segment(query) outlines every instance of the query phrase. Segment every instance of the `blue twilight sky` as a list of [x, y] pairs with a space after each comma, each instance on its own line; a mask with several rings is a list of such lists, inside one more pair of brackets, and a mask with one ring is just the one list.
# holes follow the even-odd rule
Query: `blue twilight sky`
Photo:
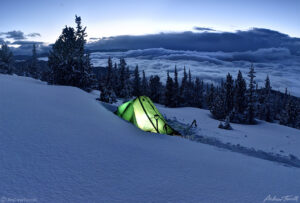
[[156, 33], [160, 32], [193, 30], [194, 26], [205, 27], [209, 27], [221, 31], [225, 31], [246, 30], [252, 27], [266, 28], [285, 33], [293, 37], [300, 37], [300, 0], [228, 0], [224, 1], [208, 0], [153, 0], [149, 1], [137, 0], [128, 0], [124, 1], [118, 0], [42, 0], [1, 0], [0, 25], [0, 32], [21, 31], [26, 34], [35, 33], [40, 33], [41, 36], [32, 38], [28, 36], [26, 40], [33, 40], [53, 43], [58, 36], [65, 25], [74, 26], [74, 14], [82, 16], [83, 24], [87, 26], [88, 37], [98, 37], [122, 35], [136, 35]]

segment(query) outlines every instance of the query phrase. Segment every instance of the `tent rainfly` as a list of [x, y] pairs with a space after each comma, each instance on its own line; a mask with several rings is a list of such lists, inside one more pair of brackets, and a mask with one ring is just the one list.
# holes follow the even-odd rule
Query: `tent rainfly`
[[161, 114], [154, 105], [152, 101], [148, 97], [144, 96], [139, 96], [134, 99], [127, 102], [119, 106], [116, 112], [117, 115], [122, 118], [132, 123], [144, 131], [163, 134], [175, 135], [179, 135], [179, 133], [170, 127], [165, 120]]

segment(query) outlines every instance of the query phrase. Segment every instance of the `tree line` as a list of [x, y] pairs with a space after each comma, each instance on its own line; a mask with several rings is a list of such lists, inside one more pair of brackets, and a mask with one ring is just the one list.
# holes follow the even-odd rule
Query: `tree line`
[[118, 63], [113, 63], [111, 58], [108, 59], [107, 71], [99, 78], [100, 100], [106, 102], [111, 103], [115, 102], [117, 98], [123, 98], [128, 99], [135, 96], [145, 95], [150, 97], [154, 102], [162, 104], [168, 107], [193, 107], [209, 109], [215, 119], [224, 120], [228, 117], [231, 122], [249, 124], [256, 124], [256, 118], [270, 122], [278, 122], [281, 124], [296, 128], [300, 128], [300, 99], [290, 95], [287, 90], [283, 93], [272, 89], [270, 79], [268, 75], [266, 77], [264, 87], [259, 87], [255, 81], [255, 71], [252, 64], [247, 75], [249, 79], [248, 85], [241, 71], [238, 71], [237, 78], [233, 79], [232, 75], [228, 73], [225, 79], [218, 85], [211, 83], [206, 83], [198, 77], [192, 77], [192, 73], [184, 67], [183, 75], [179, 83], [177, 67], [175, 65], [173, 73], [167, 72], [167, 79], [164, 85], [158, 75], [152, 75], [148, 78], [143, 70], [140, 72], [137, 64], [132, 73], [126, 63], [125, 59], [121, 58]]
[[256, 118], [270, 122], [278, 122], [281, 124], [296, 128], [300, 128], [300, 99], [290, 95], [287, 90], [283, 93], [273, 90], [271, 86], [270, 77], [266, 77], [264, 86], [259, 88], [255, 80], [255, 71], [253, 66], [250, 67], [247, 76], [250, 79], [248, 85], [241, 72], [242, 71], [238, 71], [237, 78], [233, 79], [232, 75], [228, 73], [225, 79], [217, 85], [205, 82], [198, 77], [192, 77], [192, 73], [184, 67], [180, 82], [176, 65], [173, 72], [167, 71], [167, 79], [164, 84], [158, 75], [152, 75], [147, 78], [144, 71], [140, 72], [137, 64], [133, 72], [126, 63], [125, 59], [121, 58], [118, 63], [113, 63], [111, 58], [108, 58], [108, 63], [104, 74], [100, 74], [97, 79], [89, 57], [85, 50], [86, 38], [86, 27], [81, 26], [81, 18], [77, 16], [75, 18], [76, 28], [66, 26], [59, 37], [53, 45], [48, 57], [47, 68], [42, 70], [40, 62], [37, 58], [36, 45], [33, 43], [32, 56], [21, 68], [14, 67], [14, 58], [12, 53], [6, 44], [2, 45], [0, 51], [0, 73], [9, 74], [15, 73], [19, 75], [23, 75], [43, 80], [51, 84], [75, 86], [87, 91], [94, 89], [98, 89], [102, 92], [98, 98], [102, 101], [112, 103], [118, 98], [129, 99], [134, 96], [145, 95], [150, 97], [154, 102], [162, 104], [168, 107], [186, 107], [186, 106], [209, 109], [214, 118], [221, 120], [229, 120], [236, 123], [256, 124]]

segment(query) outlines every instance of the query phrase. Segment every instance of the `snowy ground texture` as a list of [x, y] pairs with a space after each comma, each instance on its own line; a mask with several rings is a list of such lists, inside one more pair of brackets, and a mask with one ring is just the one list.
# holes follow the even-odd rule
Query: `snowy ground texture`
[[210, 111], [196, 108], [166, 108], [158, 104], [157, 106], [159, 110], [170, 119], [178, 121], [185, 124], [191, 124], [193, 120], [196, 120], [198, 125], [197, 128], [193, 128], [192, 139], [196, 139], [197, 135], [206, 138], [210, 138], [210, 140], [217, 140], [223, 143], [232, 145], [245, 147], [249, 149], [266, 152], [275, 155], [289, 157], [292, 159], [298, 159], [298, 164], [300, 168], [300, 148], [299, 150], [300, 142], [300, 131], [297, 129], [284, 126], [274, 123], [269, 123], [258, 120], [258, 125], [245, 125], [232, 123], [233, 130], [226, 130], [217, 128], [220, 122], [211, 118]]
[[[23, 77], [0, 75], [0, 198], [34, 198], [40, 202], [263, 202], [268, 195], [280, 197], [286, 195], [300, 196], [300, 169], [295, 167], [288, 167], [278, 163], [252, 157], [181, 138], [142, 132], [134, 126], [114, 115], [94, 99], [94, 95], [86, 93], [76, 88], [60, 86], [50, 86], [36, 80]], [[252, 147], [277, 152], [282, 150], [286, 153], [300, 154], [296, 146], [300, 139], [298, 131], [286, 127], [273, 124], [262, 123], [256, 126], [245, 126], [233, 125], [234, 131], [227, 131], [216, 129], [217, 122], [213, 123], [207, 115], [207, 111], [191, 109], [167, 109], [163, 107], [158, 108], [169, 117], [175, 116], [184, 119], [180, 122], [190, 122], [193, 118], [197, 119], [200, 132], [233, 143], [239, 143]], [[273, 137], [278, 146], [272, 144]], [[260, 140], [259, 134], [265, 133]]]

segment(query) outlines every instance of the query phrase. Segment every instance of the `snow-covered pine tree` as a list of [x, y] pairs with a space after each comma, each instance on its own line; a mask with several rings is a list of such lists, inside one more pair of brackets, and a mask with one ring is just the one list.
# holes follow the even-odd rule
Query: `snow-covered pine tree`
[[173, 79], [170, 77], [169, 72], [169, 71], [167, 71], [167, 78], [165, 92], [165, 106], [170, 107], [174, 107], [174, 88]]
[[49, 54], [48, 64], [51, 70], [51, 83], [55, 84], [76, 86], [85, 90], [90, 90], [95, 83], [95, 79], [90, 61], [89, 55], [84, 53], [84, 46], [86, 42], [85, 37], [87, 36], [85, 32], [86, 28], [82, 28], [81, 23], [81, 18], [75, 15], [75, 21], [77, 25], [76, 30], [74, 28], [66, 26], [63, 30], [62, 33], [56, 41], [51, 50]]
[[249, 88], [247, 98], [247, 106], [246, 117], [246, 121], [250, 124], [255, 124], [255, 115], [256, 111], [255, 104], [256, 100], [255, 89], [255, 83], [254, 78], [256, 77], [253, 65], [251, 65], [248, 75], [249, 79], [250, 77]]
[[134, 76], [133, 81], [132, 85], [133, 83], [133, 96], [141, 96], [141, 78], [140, 78], [138, 65], [136, 65], [136, 67], [134, 71]]
[[211, 106], [210, 111], [216, 119], [224, 119], [226, 117], [225, 104], [225, 92], [223, 87], [221, 87], [216, 93], [215, 97]]
[[7, 45], [8, 44], [3, 44], [1, 45], [0, 54], [0, 73], [7, 74], [12, 74], [13, 72], [13, 64], [14, 60], [13, 59], [13, 55], [11, 51]]

